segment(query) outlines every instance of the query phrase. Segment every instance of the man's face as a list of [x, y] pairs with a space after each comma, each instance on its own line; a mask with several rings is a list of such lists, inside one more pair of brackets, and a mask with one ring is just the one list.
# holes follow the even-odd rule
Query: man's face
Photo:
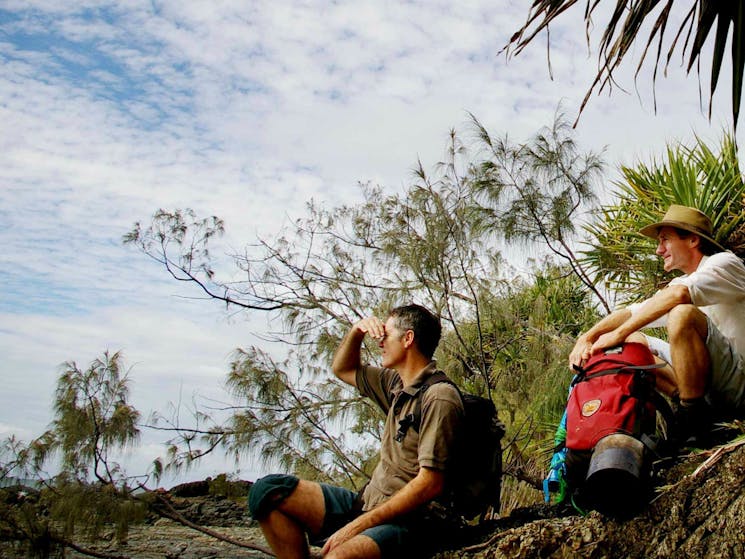
[[390, 316], [385, 323], [385, 335], [379, 342], [379, 346], [382, 350], [382, 367], [395, 368], [395, 366], [403, 362], [406, 350], [405, 341], [405, 336], [406, 332], [398, 329], [395, 325], [396, 320]]
[[695, 270], [694, 260], [696, 253], [692, 250], [698, 238], [692, 235], [685, 238], [681, 238], [677, 230], [671, 227], [662, 227], [659, 232], [658, 237], [658, 245], [656, 250], [656, 254], [663, 258], [663, 266], [665, 271], [679, 270], [684, 272], [689, 273]]

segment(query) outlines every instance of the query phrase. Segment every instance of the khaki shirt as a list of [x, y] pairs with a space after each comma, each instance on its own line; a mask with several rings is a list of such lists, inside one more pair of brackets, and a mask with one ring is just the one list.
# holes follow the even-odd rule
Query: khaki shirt
[[357, 370], [356, 381], [360, 393], [376, 402], [387, 415], [381, 442], [380, 458], [369, 483], [363, 493], [363, 510], [367, 511], [384, 502], [403, 487], [417, 475], [421, 466], [441, 471], [445, 470], [450, 458], [450, 454], [463, 413], [463, 404], [457, 389], [448, 383], [437, 383], [429, 387], [422, 396], [421, 409], [421, 424], [418, 434], [414, 427], [408, 428], [402, 442], [395, 441], [400, 421], [409, 414], [414, 414], [416, 401], [415, 396], [423, 380], [436, 371], [436, 364], [433, 360], [405, 390], [397, 371], [369, 366], [364, 366]]

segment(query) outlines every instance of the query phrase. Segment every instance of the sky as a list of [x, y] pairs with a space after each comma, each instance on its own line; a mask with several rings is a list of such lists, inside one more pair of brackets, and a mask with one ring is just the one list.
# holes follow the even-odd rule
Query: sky
[[[228, 402], [222, 385], [235, 348], [261, 344], [268, 318], [226, 311], [220, 304], [199, 299], [195, 290], [171, 280], [157, 264], [121, 241], [137, 220], [146, 224], [157, 209], [193, 208], [199, 216], [217, 215], [226, 221], [222, 255], [278, 233], [283, 225], [305, 215], [304, 204], [311, 199], [330, 207], [362, 200], [357, 182], [372, 181], [392, 193], [405, 189], [418, 158], [430, 169], [442, 158], [450, 128], [464, 130], [470, 112], [493, 134], [523, 141], [551, 122], [559, 104], [573, 119], [597, 68], [596, 51], [586, 45], [581, 2], [551, 29], [551, 74], [547, 64], [545, 40], [540, 39], [515, 58], [499, 52], [527, 15], [527, 2], [518, 0], [409, 1], [359, 0], [355, 2], [283, 0], [278, 1], [0, 0], [0, 275], [0, 379], [0, 438], [13, 434], [26, 441], [41, 434], [52, 419], [52, 400], [61, 363], [74, 360], [82, 369], [105, 351], [122, 351], [132, 386], [131, 402], [143, 415], [191, 400]], [[710, 122], [698, 92], [708, 90], [708, 77], [687, 76], [675, 58], [666, 77], [657, 77], [655, 113], [648, 68], [635, 83], [631, 63], [618, 72], [618, 87], [591, 99], [576, 128], [581, 149], [605, 150], [609, 193], [619, 165], [660, 157], [669, 142], [690, 143], [695, 134], [716, 145], [730, 122], [729, 79], [724, 69]], [[248, 456], [237, 465], [214, 457], [187, 473], [163, 481], [163, 485], [225, 472], [250, 480], [264, 472]], [[163, 434], [144, 429], [142, 444], [121, 458], [130, 473], [142, 473], [156, 456], [164, 456]], [[600, 12], [590, 42], [596, 46], [604, 20]]]

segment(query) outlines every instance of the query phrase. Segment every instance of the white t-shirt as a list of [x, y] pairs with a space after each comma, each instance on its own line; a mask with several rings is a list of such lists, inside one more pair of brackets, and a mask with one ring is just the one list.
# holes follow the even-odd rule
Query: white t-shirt
[[[684, 285], [688, 287], [692, 303], [708, 316], [724, 336], [729, 339], [738, 353], [745, 358], [745, 265], [741, 259], [731, 252], [727, 251], [704, 257], [695, 272], [672, 279], [669, 285]], [[645, 326], [649, 327], [664, 327], [667, 323], [667, 314]], [[646, 302], [640, 302], [627, 307], [633, 314]]]

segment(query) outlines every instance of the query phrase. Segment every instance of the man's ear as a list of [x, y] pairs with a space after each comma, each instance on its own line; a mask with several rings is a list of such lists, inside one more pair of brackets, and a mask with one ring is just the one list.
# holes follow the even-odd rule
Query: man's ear
[[410, 348], [414, 343], [414, 334], [413, 330], [407, 330], [404, 335], [404, 345], [406, 349]]
[[696, 247], [700, 248], [702, 240], [700, 236], [696, 234], [692, 234], [688, 237], [689, 247], [692, 248], [696, 248]]

